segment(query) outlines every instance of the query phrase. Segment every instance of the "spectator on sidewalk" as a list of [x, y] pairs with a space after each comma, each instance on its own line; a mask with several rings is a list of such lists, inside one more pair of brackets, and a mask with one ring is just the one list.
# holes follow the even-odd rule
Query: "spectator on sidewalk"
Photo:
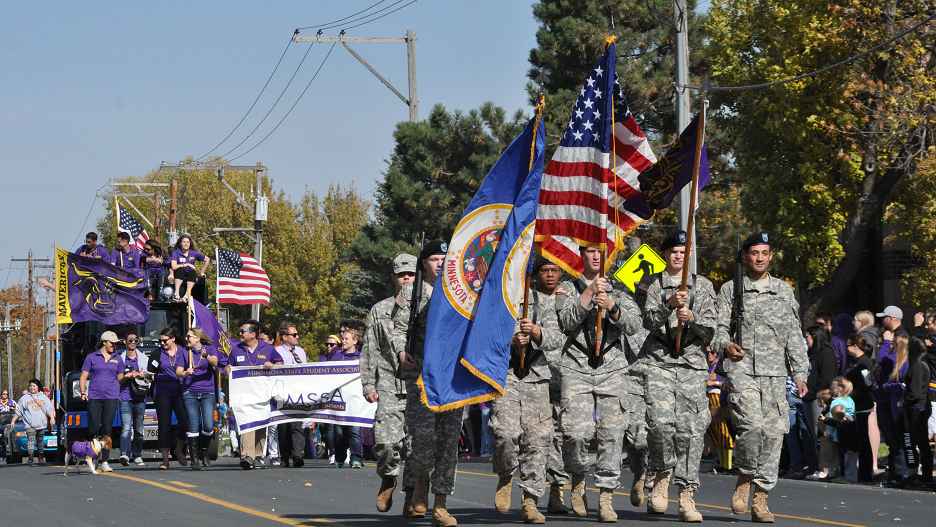
[[874, 409], [875, 400], [872, 389], [874, 382], [873, 370], [874, 365], [871, 359], [872, 348], [864, 336], [855, 334], [849, 339], [847, 348], [849, 353], [850, 362], [844, 376], [853, 384], [852, 398], [855, 403], [855, 419], [859, 439], [857, 480], [859, 484], [873, 484], [875, 465], [870, 436], [870, 419]]
[[898, 405], [902, 397], [903, 391], [900, 381], [910, 367], [907, 361], [909, 340], [906, 336], [894, 337], [893, 332], [885, 330], [878, 357], [878, 375], [874, 390], [879, 428], [884, 441], [888, 446], [888, 482], [890, 486], [898, 486], [907, 475], [906, 457], [904, 452], [903, 429], [903, 411]]
[[837, 366], [836, 375], [842, 377], [848, 365], [848, 355], [847, 346], [848, 340], [854, 332], [854, 317], [845, 313], [843, 313], [837, 316], [833, 324], [832, 337], [830, 343], [836, 358], [836, 362]]
[[[44, 455], [45, 431], [55, 425], [55, 411], [51, 402], [41, 390], [41, 382], [36, 379], [30, 379], [28, 393], [22, 396], [17, 405], [10, 424], [11, 431], [18, 418], [23, 420], [27, 438], [28, 463], [44, 462]], [[34, 457], [34, 451], [39, 455]]]
[[923, 340], [911, 338], [908, 350], [909, 369], [903, 380], [904, 394], [899, 405], [904, 412], [905, 439], [907, 464], [910, 469], [919, 468], [921, 473], [911, 476], [908, 488], [924, 488], [932, 491], [933, 454], [928, 442], [928, 419], [933, 411], [929, 399], [931, 373], [926, 359], [927, 351]]

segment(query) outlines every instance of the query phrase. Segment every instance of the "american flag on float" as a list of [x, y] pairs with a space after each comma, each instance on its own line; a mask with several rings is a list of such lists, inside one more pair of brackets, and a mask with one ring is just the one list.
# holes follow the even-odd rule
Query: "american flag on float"
[[266, 273], [255, 259], [249, 255], [230, 250], [218, 248], [216, 252], [216, 259], [218, 267], [217, 276], [217, 303], [252, 304], [261, 304], [269, 306], [271, 288], [269, 279]]
[[118, 233], [127, 232], [131, 239], [131, 245], [141, 251], [145, 243], [149, 238], [144, 228], [128, 211], [117, 204]]
[[623, 96], [615, 67], [615, 43], [611, 41], [598, 63], [586, 79], [558, 148], [544, 170], [537, 214], [535, 240], [539, 252], [574, 276], [581, 274], [583, 267], [578, 246], [595, 246], [608, 251], [607, 266], [612, 264], [625, 236], [643, 221], [652, 217], [653, 213], [640, 189], [637, 176], [657, 161], [647, 140], [636, 123]]

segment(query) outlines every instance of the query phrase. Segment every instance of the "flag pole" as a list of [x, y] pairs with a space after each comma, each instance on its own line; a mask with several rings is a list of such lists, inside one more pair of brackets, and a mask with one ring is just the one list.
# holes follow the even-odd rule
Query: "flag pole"
[[[524, 281], [523, 308], [522, 319], [528, 319], [528, 311], [530, 288], [531, 274], [525, 273]], [[520, 351], [520, 367], [521, 369], [525, 367], [525, 356], [526, 344], [521, 344]]]
[[[689, 258], [693, 242], [694, 218], [698, 188], [698, 180], [701, 151], [703, 145], [706, 113], [706, 101], [703, 101], [701, 113], [698, 125], [698, 133], [695, 151], [689, 207], [689, 211], [686, 236], [686, 252], [684, 256], [684, 264], [680, 291], [685, 292], [687, 288], [687, 284], [689, 271]], [[675, 346], [676, 353], [680, 351], [683, 325], [681, 321], [677, 325], [676, 343]]]
[[[55, 399], [56, 409], [59, 409], [61, 405], [61, 386], [60, 377], [61, 361], [60, 342], [61, 338], [60, 331], [60, 326], [58, 320], [59, 317], [58, 308], [56, 308], [55, 318], [56, 322], [56, 343], [55, 386], [56, 390], [55, 395]], [[58, 302], [59, 277], [59, 272], [57, 245], [57, 241], [54, 242], [55, 268], [55, 281], [56, 305]], [[60, 423], [60, 428], [63, 423]]]
[[[529, 172], [533, 167], [535, 150], [537, 141], [539, 123], [542, 117], [542, 113], [545, 108], [545, 98], [543, 93], [541, 84], [538, 98], [536, 122], [533, 132], [533, 137], [530, 154], [530, 160], [527, 177], [529, 177]], [[530, 269], [530, 262], [529, 259], [524, 269], [523, 308], [522, 319], [528, 319], [528, 309], [530, 289], [531, 274]], [[520, 353], [520, 369], [525, 368], [525, 356], [526, 344], [521, 344]], [[534, 258], [534, 254], [532, 250], [529, 256], [530, 259]]]

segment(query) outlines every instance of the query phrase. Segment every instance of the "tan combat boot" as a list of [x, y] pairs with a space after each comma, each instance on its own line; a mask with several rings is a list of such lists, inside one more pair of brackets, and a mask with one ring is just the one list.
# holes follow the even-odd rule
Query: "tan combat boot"
[[511, 503], [512, 476], [500, 476], [495, 494], [494, 501], [495, 507], [498, 512], [504, 513], [508, 513], [510, 509]]
[[378, 512], [387, 512], [391, 509], [393, 501], [393, 494], [396, 488], [397, 481], [395, 477], [385, 476], [382, 480], [381, 486], [379, 490], [376, 505]]
[[402, 516], [405, 518], [411, 518], [424, 517], [415, 515], [413, 508], [413, 504], [414, 488], [409, 490], [405, 491], [405, 496]]
[[435, 494], [435, 497], [431, 524], [436, 527], [453, 527], [457, 525], [456, 519], [448, 513], [446, 506], [446, 501], [447, 495], [443, 494]]
[[670, 472], [661, 472], [656, 474], [653, 483], [653, 488], [651, 492], [650, 497], [647, 503], [647, 512], [653, 514], [661, 514], [665, 513], [668, 507], [668, 494], [670, 479]]
[[585, 495], [585, 474], [574, 474], [572, 478], [571, 502], [574, 513], [579, 516], [587, 516], [587, 498]]
[[678, 519], [682, 522], [702, 522], [703, 518], [701, 514], [696, 508], [693, 497], [694, 491], [693, 489], [686, 487], [680, 487], [679, 492], [679, 500]]
[[602, 523], [617, 523], [617, 516], [613, 508], [612, 502], [613, 490], [605, 488], [600, 488], [598, 511], [598, 521]]
[[636, 474], [634, 473], [630, 494], [630, 501], [633, 507], [640, 507], [643, 505], [645, 498], [645, 473]]
[[420, 518], [425, 517], [428, 509], [428, 499], [430, 476], [428, 475], [417, 476], [416, 484], [414, 490], [412, 502], [412, 506], [413, 518]]
[[731, 499], [731, 508], [735, 515], [742, 515], [747, 511], [749, 496], [750, 498], [751, 475], [741, 474], [738, 478], [734, 492]]
[[767, 504], [768, 491], [756, 485], [755, 488], [752, 510], [752, 520], [759, 523], [775, 523], [775, 516], [769, 511]]
[[527, 524], [545, 524], [545, 517], [537, 510], [537, 497], [524, 490], [522, 500], [522, 506], [523, 522]]
[[564, 504], [563, 493], [563, 485], [555, 484], [551, 486], [547, 508], [547, 512], [554, 514], [567, 514], [569, 511], [568, 507]]

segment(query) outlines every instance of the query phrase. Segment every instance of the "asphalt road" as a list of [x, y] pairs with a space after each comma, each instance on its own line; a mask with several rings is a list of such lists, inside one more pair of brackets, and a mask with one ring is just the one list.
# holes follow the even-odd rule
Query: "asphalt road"
[[[391, 513], [377, 513], [374, 503], [379, 481], [372, 465], [360, 470], [334, 468], [321, 461], [307, 461], [306, 467], [295, 469], [272, 467], [264, 470], [242, 471], [231, 458], [222, 458], [209, 470], [194, 472], [175, 463], [170, 471], [158, 470], [156, 461], [145, 467], [115, 465], [115, 472], [105, 475], [77, 474], [72, 466], [68, 477], [63, 477], [63, 465], [28, 466], [0, 464], [0, 499], [3, 503], [0, 525], [99, 525], [113, 524], [136, 527], [159, 526], [183, 523], [187, 525], [262, 526], [282, 524], [312, 526], [344, 525], [362, 527], [384, 525], [430, 525], [430, 519], [404, 520], [400, 516], [404, 494], [396, 493]], [[845, 525], [930, 525], [936, 506], [935, 494], [870, 487], [783, 480], [771, 494], [769, 505], [779, 524], [793, 526]], [[492, 506], [496, 478], [489, 463], [473, 460], [460, 463], [455, 495], [449, 498], [449, 509], [462, 525], [499, 525], [522, 524], [519, 506], [521, 492], [514, 486], [513, 499], [514, 508], [509, 515], [497, 513]], [[750, 522], [750, 515], [734, 516], [728, 507], [735, 479], [727, 476], [702, 475], [702, 490], [695, 496], [707, 523]], [[631, 507], [627, 493], [631, 475], [625, 471], [625, 483], [613, 500], [620, 522], [650, 524], [676, 521], [675, 488], [668, 514], [650, 517], [642, 510]], [[598, 496], [595, 487], [589, 487], [590, 516], [584, 517], [547, 515], [548, 525], [573, 526], [594, 522]], [[540, 508], [545, 514], [545, 497], [540, 500]]]

